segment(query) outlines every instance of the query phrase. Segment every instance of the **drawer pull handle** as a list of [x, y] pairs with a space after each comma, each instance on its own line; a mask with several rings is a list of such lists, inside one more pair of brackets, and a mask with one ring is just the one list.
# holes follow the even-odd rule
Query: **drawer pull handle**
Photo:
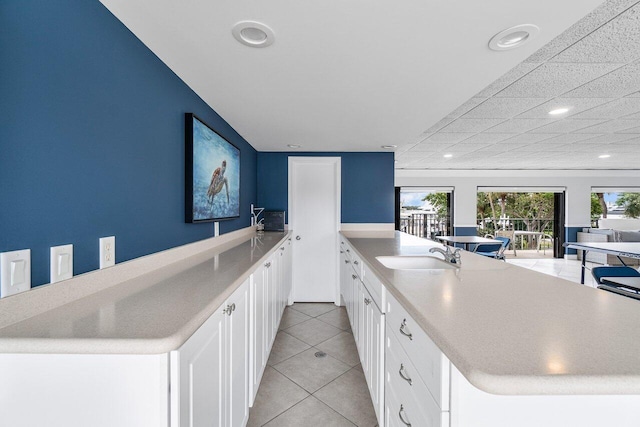
[[401, 403], [400, 409], [398, 414], [400, 419], [403, 424], [409, 427], [411, 427], [411, 423], [410, 423], [406, 421], [405, 420], [403, 416], [404, 410], [403, 406]]
[[280, 247], [280, 250], [283, 251], [286, 249], [284, 247]]
[[368, 305], [371, 303], [371, 300], [367, 298], [364, 298], [364, 302], [367, 306]]
[[411, 340], [412, 340], [412, 333], [409, 333], [405, 332], [404, 328], [406, 327], [406, 319], [403, 319], [403, 321], [400, 327], [400, 333], [406, 336]]
[[360, 263], [357, 261], [352, 262], [356, 265], [357, 265]]
[[344, 260], [345, 264], [349, 264], [349, 260]]
[[352, 279], [354, 279], [354, 280], [358, 278], [359, 277], [354, 274], [352, 274]]
[[271, 262], [267, 262], [265, 265], [266, 268], [270, 268], [271, 266]]
[[402, 363], [400, 366], [399, 373], [400, 377], [409, 383], [410, 387], [412, 384], [412, 379], [404, 374], [403, 375], [403, 371], [405, 371], [404, 366]]

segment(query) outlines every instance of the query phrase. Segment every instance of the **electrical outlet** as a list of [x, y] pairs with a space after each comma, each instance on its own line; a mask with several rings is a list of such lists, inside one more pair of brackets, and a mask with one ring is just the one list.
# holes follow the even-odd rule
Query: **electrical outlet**
[[50, 282], [55, 283], [64, 280], [70, 279], [73, 275], [73, 245], [69, 244], [70, 245], [63, 245], [50, 248]]
[[30, 249], [25, 249], [16, 251], [0, 253], [0, 298], [22, 292], [31, 288], [31, 268]]
[[111, 236], [109, 237], [104, 237], [99, 239], [100, 269], [101, 269], [115, 265], [115, 236]]

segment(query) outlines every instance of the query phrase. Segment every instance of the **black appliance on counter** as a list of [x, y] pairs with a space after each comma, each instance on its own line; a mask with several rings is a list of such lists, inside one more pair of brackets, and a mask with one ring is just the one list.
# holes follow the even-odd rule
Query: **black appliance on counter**
[[285, 217], [285, 211], [264, 211], [264, 231], [284, 231]]

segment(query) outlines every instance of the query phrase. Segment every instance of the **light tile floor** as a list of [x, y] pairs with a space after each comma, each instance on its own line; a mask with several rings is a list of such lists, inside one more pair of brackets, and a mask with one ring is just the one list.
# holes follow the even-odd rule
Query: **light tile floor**
[[[507, 257], [507, 262], [516, 265], [550, 275], [565, 279], [576, 283], [580, 283], [581, 273], [581, 261], [575, 260], [558, 259], [552, 258], [535, 259], [525, 258], [511, 258]], [[589, 262], [586, 262], [587, 269], [585, 273], [585, 285], [593, 287], [597, 286], [591, 274], [591, 268], [600, 265]]]
[[[250, 412], [248, 427], [266, 426], [273, 427], [303, 426], [308, 427], [324, 426], [349, 427], [357, 426], [372, 427], [377, 426], [376, 418], [345, 309], [330, 303], [296, 303], [285, 310], [254, 405]], [[326, 353], [325, 357], [315, 357], [318, 351]]]

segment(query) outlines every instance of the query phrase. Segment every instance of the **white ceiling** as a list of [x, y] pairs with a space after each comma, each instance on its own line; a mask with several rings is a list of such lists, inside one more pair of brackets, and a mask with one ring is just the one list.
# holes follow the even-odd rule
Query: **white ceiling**
[[[397, 169], [637, 169], [640, 153], [640, 60], [640, 25], [640, 3], [636, 0], [610, 0], [594, 10], [602, 0], [581, 0], [518, 2], [507, 0], [426, 2], [418, 0], [395, 2], [379, 0], [304, 2], [241, 0], [234, 1], [102, 0], [103, 4], [250, 143], [259, 151], [290, 151], [286, 144], [299, 144], [304, 151], [381, 151], [381, 145], [396, 144]], [[486, 48], [489, 38], [504, 29], [524, 22], [539, 25], [541, 34], [521, 48], [497, 53]], [[240, 20], [256, 20], [273, 28], [276, 43], [262, 50], [238, 44], [231, 34], [231, 27]], [[564, 117], [551, 118], [547, 112], [558, 105], [573, 107]], [[612, 154], [608, 160], [598, 159], [599, 154]]]

